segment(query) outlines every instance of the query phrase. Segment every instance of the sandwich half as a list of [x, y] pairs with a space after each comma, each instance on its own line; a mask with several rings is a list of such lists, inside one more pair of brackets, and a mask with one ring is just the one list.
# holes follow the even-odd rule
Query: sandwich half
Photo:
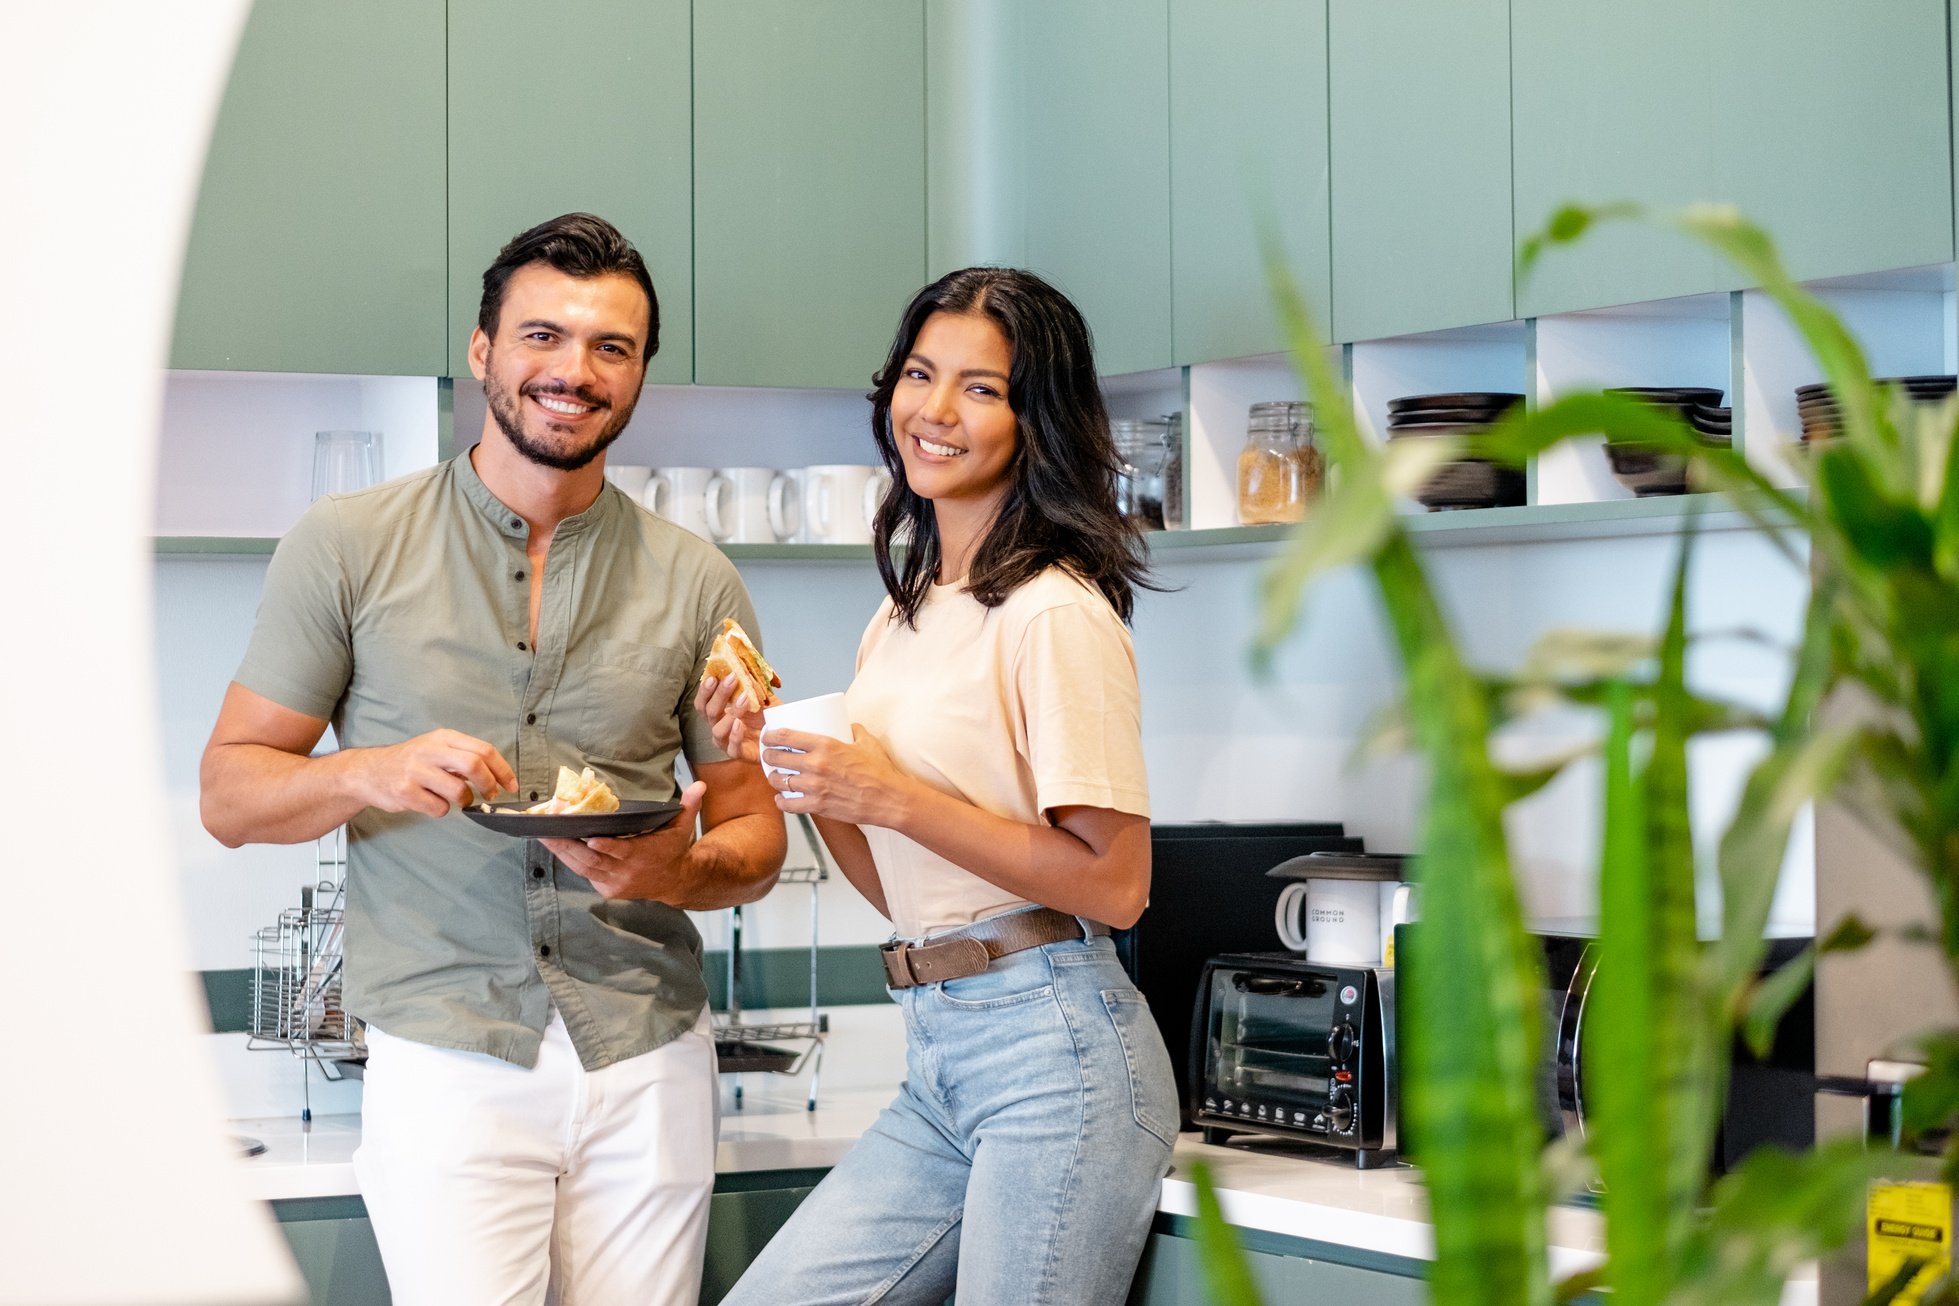
[[704, 667], [703, 678], [733, 678], [738, 686], [738, 695], [747, 700], [751, 711], [757, 712], [782, 700], [772, 691], [781, 685], [781, 680], [734, 618], [724, 618], [721, 630], [714, 639]]

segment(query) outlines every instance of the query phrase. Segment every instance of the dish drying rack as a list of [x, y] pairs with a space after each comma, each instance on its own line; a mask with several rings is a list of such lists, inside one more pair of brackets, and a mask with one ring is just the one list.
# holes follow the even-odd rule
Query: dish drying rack
[[[301, 887], [301, 905], [281, 911], [276, 923], [255, 932], [251, 1018], [247, 1046], [254, 1050], [284, 1050], [312, 1064], [329, 1083], [358, 1074], [366, 1052], [361, 1024], [342, 1007], [343, 929], [346, 870], [346, 834], [343, 826], [315, 841], [315, 882]], [[311, 1121], [310, 1075], [302, 1072], [302, 1120]]]
[[777, 883], [803, 885], [809, 887], [809, 1011], [807, 1021], [749, 1024], [743, 1022], [741, 1007], [743, 909], [738, 905], [730, 909], [730, 941], [727, 965], [727, 1009], [713, 1025], [713, 1034], [721, 1073], [735, 1075], [734, 1107], [740, 1109], [744, 1098], [740, 1075], [749, 1071], [793, 1075], [808, 1066], [810, 1073], [806, 1110], [816, 1110], [827, 1018], [819, 1011], [817, 974], [819, 926], [819, 885], [831, 878], [828, 855], [809, 815], [795, 815], [813, 857], [810, 867], [784, 867]]

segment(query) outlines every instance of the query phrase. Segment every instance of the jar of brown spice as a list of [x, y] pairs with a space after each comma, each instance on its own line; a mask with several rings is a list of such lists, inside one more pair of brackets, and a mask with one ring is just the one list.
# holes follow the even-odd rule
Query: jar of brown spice
[[1324, 463], [1314, 438], [1310, 405], [1301, 401], [1269, 401], [1250, 406], [1247, 440], [1237, 462], [1238, 517], [1246, 525], [1294, 523], [1303, 519], [1307, 506], [1319, 496], [1324, 476]]

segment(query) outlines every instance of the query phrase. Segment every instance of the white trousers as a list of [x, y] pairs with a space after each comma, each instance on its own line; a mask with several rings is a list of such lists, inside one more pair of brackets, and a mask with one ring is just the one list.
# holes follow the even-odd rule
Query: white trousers
[[698, 1298], [718, 1132], [716, 1060], [708, 1019], [660, 1049], [592, 1072], [585, 1071], [554, 1008], [535, 1068], [527, 1070], [485, 1055], [431, 1047], [369, 1029], [360, 1143], [353, 1160], [396, 1306], [691, 1306]]

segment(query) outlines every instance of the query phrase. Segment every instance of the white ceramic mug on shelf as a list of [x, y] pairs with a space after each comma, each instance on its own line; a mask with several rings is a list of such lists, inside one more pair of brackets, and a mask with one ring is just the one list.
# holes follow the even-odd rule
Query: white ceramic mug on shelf
[[608, 463], [605, 469], [605, 477], [636, 502], [644, 502], [647, 486], [654, 472], [652, 466]]
[[713, 469], [702, 467], [662, 467], [655, 470], [647, 485], [644, 502], [655, 513], [704, 538], [712, 539], [705, 511], [705, 492]]
[[802, 491], [802, 474], [798, 469], [775, 472], [767, 491], [765, 508], [768, 524], [777, 542], [801, 542], [805, 539]]
[[[765, 750], [775, 746], [770, 743], [770, 733], [779, 728], [824, 735], [847, 742], [852, 739], [851, 724], [846, 710], [844, 693], [833, 693], [775, 705], [764, 709], [765, 723], [759, 743]], [[772, 765], [765, 760], [762, 765], [765, 773], [798, 774], [792, 768]], [[787, 797], [802, 797], [799, 792], [784, 790]]]
[[716, 468], [706, 484], [703, 500], [704, 512], [711, 538], [722, 543], [773, 543], [779, 539], [771, 523], [769, 509], [769, 490], [778, 474], [773, 468], [759, 467]]
[[[1308, 960], [1331, 965], [1375, 966], [1392, 964], [1393, 926], [1413, 918], [1413, 887], [1402, 882], [1361, 879], [1318, 878], [1291, 882], [1281, 891], [1275, 909], [1275, 926], [1285, 947], [1304, 953]], [[1305, 918], [1303, 928], [1299, 920], [1303, 905]]]
[[888, 477], [881, 467], [856, 464], [825, 464], [803, 468], [803, 509], [806, 540], [815, 543], [856, 544], [870, 543], [872, 535], [871, 526]]

